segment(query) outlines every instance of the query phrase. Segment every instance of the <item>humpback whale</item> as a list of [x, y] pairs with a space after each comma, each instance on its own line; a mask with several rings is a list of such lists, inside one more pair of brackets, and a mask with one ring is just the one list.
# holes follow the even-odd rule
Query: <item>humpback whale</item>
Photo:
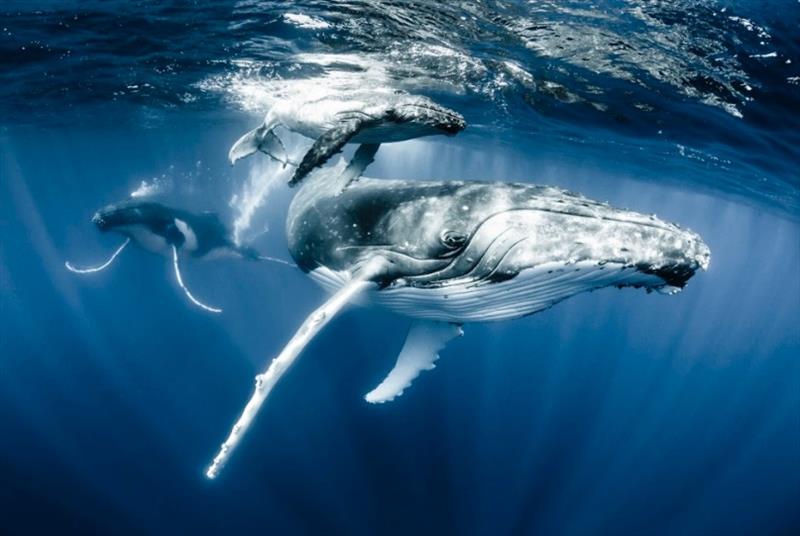
[[211, 259], [223, 257], [235, 257], [256, 260], [268, 260], [290, 264], [280, 260], [259, 255], [254, 249], [235, 245], [230, 234], [216, 213], [205, 212], [197, 214], [151, 202], [123, 202], [102, 208], [94, 214], [92, 221], [101, 232], [116, 232], [127, 238], [105, 263], [95, 267], [77, 268], [68, 262], [64, 263], [70, 271], [83, 274], [98, 272], [107, 268], [131, 241], [150, 252], [167, 255], [171, 255], [176, 281], [192, 303], [208, 312], [219, 313], [223, 310], [205, 304], [196, 298], [185, 285], [180, 268], [180, 257], [199, 259]]
[[347, 168], [317, 170], [298, 190], [290, 206], [286, 226], [289, 250], [298, 267], [334, 295], [309, 316], [264, 373], [257, 375], [255, 391], [205, 475], [215, 478], [245, 433], [270, 391], [312, 338], [348, 303], [356, 299], [381, 306], [414, 319], [394, 367], [383, 381], [364, 396], [369, 403], [387, 402], [404, 392], [421, 371], [433, 368], [438, 352], [469, 323], [513, 319], [540, 312], [573, 295], [605, 287], [632, 287], [668, 294], [678, 292], [697, 271], [708, 267], [711, 252], [698, 234], [652, 216], [616, 208], [555, 187], [492, 182], [375, 180], [360, 177], [378, 146], [362, 145]]
[[[330, 95], [321, 99], [298, 96], [277, 101], [268, 112], [262, 125], [241, 137], [230, 149], [229, 158], [232, 165], [241, 158], [260, 150], [280, 162], [298, 166], [289, 184], [295, 185], [312, 170], [323, 164], [349, 142], [376, 144], [402, 141], [435, 134], [455, 135], [467, 126], [461, 115], [437, 104], [426, 97], [409, 95], [404, 93], [368, 92]], [[304, 136], [316, 140], [299, 164], [291, 161], [282, 142], [274, 133], [274, 129], [281, 125]]]

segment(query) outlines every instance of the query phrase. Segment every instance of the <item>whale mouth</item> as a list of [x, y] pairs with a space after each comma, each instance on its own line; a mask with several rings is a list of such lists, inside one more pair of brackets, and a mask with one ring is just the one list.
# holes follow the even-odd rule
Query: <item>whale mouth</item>
[[637, 270], [643, 273], [654, 275], [664, 281], [666, 288], [683, 289], [687, 283], [695, 274], [698, 268], [706, 269], [701, 265], [677, 264], [653, 268], [647, 265], [636, 265]]

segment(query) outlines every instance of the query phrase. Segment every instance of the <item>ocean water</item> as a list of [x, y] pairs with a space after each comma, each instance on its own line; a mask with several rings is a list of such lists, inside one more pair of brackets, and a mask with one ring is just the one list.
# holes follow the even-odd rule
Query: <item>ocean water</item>
[[[800, 530], [800, 68], [800, 4], [792, 0], [752, 2], [337, 2], [35, 2], [4, 1], [0, 12], [0, 533], [198, 534], [213, 533], [332, 534], [793, 534]], [[491, 180], [550, 184], [677, 223], [700, 233], [712, 251], [711, 265], [674, 297], [615, 287], [573, 297], [544, 312], [511, 322], [465, 325], [465, 335], [445, 347], [436, 366], [391, 404], [369, 405], [362, 398], [392, 368], [410, 321], [379, 309], [353, 306], [331, 321], [275, 389], [246, 438], [218, 479], [206, 480], [204, 471], [253, 390], [253, 380], [326, 295], [295, 267], [237, 260], [184, 263], [184, 277], [197, 295], [225, 310], [216, 316], [192, 307], [174, 281], [170, 260], [129, 247], [109, 269], [86, 277], [68, 272], [63, 262], [87, 265], [106, 259], [121, 240], [98, 233], [89, 220], [98, 207], [134, 196], [193, 210], [216, 210], [240, 240], [267, 255], [289, 260], [283, 222], [294, 191], [285, 184], [289, 171], [259, 154], [230, 167], [227, 150], [242, 133], [257, 126], [273, 101], [301, 92], [345, 92], [362, 87], [422, 94], [462, 113], [470, 126], [454, 138], [433, 137], [382, 146], [366, 175], [377, 178]], [[283, 131], [290, 153], [301, 154], [310, 140]]]

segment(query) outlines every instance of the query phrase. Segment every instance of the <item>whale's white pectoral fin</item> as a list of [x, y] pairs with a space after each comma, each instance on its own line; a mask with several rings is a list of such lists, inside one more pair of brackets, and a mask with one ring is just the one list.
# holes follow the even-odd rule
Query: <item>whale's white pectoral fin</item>
[[186, 286], [183, 281], [179, 267], [177, 247], [172, 244], [174, 270], [177, 282], [188, 298], [192, 303], [205, 310], [214, 313], [221, 313], [222, 309], [213, 307], [205, 304], [195, 298]]
[[107, 261], [100, 265], [95, 267], [79, 268], [73, 267], [69, 261], [65, 261], [65, 267], [70, 271], [74, 273], [85, 274], [98, 272], [103, 270], [110, 266], [117, 257], [130, 242], [130, 238], [127, 238], [110, 257]]
[[279, 355], [272, 360], [265, 372], [256, 376], [254, 393], [206, 472], [206, 476], [211, 479], [217, 476], [252, 423], [260, 408], [275, 385], [309, 343], [335, 315], [362, 292], [375, 285], [372, 280], [385, 271], [385, 261], [381, 259], [374, 259], [358, 271], [348, 283], [332, 296], [321, 306], [309, 315], [289, 342], [285, 346]]
[[360, 130], [369, 124], [369, 120], [355, 119], [346, 120], [341, 122], [320, 136], [305, 155], [303, 159], [298, 166], [293, 176], [289, 182], [290, 186], [296, 184], [315, 168], [322, 165], [335, 154], [339, 152]]
[[365, 401], [372, 403], [381, 403], [390, 401], [401, 394], [423, 370], [432, 370], [435, 366], [434, 362], [439, 358], [438, 353], [448, 342], [457, 337], [463, 335], [463, 330], [460, 325], [445, 322], [423, 321], [414, 321], [395, 365], [386, 378], [374, 389], [365, 395]]
[[241, 137], [232, 147], [229, 152], [229, 160], [232, 165], [238, 160], [259, 151], [264, 153], [276, 160], [284, 164], [291, 163], [284, 145], [278, 136], [274, 134], [273, 127], [269, 127], [262, 125]]

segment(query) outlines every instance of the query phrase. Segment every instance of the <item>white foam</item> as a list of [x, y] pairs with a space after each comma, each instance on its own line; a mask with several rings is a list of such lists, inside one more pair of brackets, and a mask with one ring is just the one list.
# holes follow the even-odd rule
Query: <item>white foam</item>
[[318, 18], [309, 16], [304, 14], [292, 13], [287, 13], [283, 15], [284, 21], [297, 27], [305, 29], [314, 29], [318, 30], [323, 29], [327, 29], [331, 27], [330, 23]]
[[245, 111], [264, 113], [277, 101], [301, 94], [307, 101], [339, 94], [347, 95], [355, 91], [369, 90], [390, 92], [396, 89], [387, 72], [388, 64], [374, 56], [351, 54], [325, 54], [304, 53], [294, 55], [290, 61], [295, 65], [291, 68], [299, 71], [305, 64], [322, 68], [322, 72], [316, 75], [288, 79], [277, 76], [272, 72], [274, 64], [247, 60], [233, 60], [236, 71], [206, 79], [196, 85], [203, 91], [223, 94], [231, 102]]
[[139, 186], [130, 193], [130, 197], [137, 198], [151, 197], [165, 192], [170, 186], [170, 182], [163, 176], [161, 177], [155, 177], [149, 180], [141, 180]]

